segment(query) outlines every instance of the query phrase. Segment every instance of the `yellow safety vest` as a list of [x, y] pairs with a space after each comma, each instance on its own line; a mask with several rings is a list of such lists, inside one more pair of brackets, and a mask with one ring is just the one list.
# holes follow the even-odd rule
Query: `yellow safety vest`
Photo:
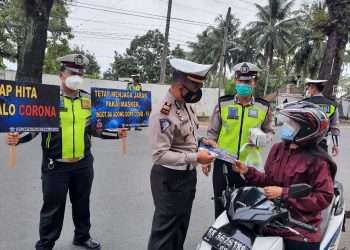
[[237, 155], [240, 160], [244, 161], [249, 153], [248, 147], [244, 152], [240, 153], [240, 149], [243, 145], [249, 141], [249, 128], [261, 128], [261, 126], [267, 117], [267, 113], [269, 108], [269, 103], [263, 99], [259, 97], [255, 99], [253, 103], [244, 107], [239, 103], [235, 100], [235, 96], [224, 96], [219, 99], [220, 114], [222, 121], [222, 125], [219, 136], [218, 141], [218, 147], [226, 149], [229, 152], [235, 155]]
[[325, 112], [328, 118], [330, 118], [334, 113], [337, 107], [337, 105], [336, 101], [329, 99], [323, 96], [314, 96], [304, 99], [306, 101], [319, 105]]
[[45, 157], [49, 158], [58, 159], [78, 158], [84, 156], [90, 152], [91, 142], [91, 95], [81, 90], [78, 97], [72, 98], [62, 95], [60, 97], [60, 128], [59, 132], [42, 133], [42, 146]]
[[140, 84], [136, 85], [135, 85], [131, 83], [129, 83], [128, 86], [128, 90], [141, 91], [142, 89]]

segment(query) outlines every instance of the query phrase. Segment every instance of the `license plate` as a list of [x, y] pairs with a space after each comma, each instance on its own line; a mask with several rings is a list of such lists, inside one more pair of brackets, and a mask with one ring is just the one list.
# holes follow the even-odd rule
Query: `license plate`
[[222, 232], [218, 229], [211, 227], [207, 231], [202, 238], [203, 240], [204, 241], [208, 243], [216, 249], [221, 250], [250, 250], [252, 249], [246, 246], [246, 245], [235, 239], [234, 239], [226, 234], [226, 233]]

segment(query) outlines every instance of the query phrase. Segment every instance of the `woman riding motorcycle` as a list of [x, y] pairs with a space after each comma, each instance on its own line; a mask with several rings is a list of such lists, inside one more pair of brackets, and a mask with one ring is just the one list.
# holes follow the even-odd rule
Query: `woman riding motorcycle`
[[[264, 191], [269, 199], [274, 200], [279, 197], [283, 198], [292, 218], [319, 228], [315, 234], [299, 228], [294, 228], [307, 237], [308, 241], [306, 242], [299, 236], [286, 230], [278, 230], [268, 229], [265, 233], [268, 235], [277, 235], [284, 238], [285, 250], [305, 250], [319, 250], [321, 239], [320, 227], [322, 219], [321, 215], [321, 211], [329, 206], [333, 198], [334, 193], [333, 188], [333, 183], [337, 169], [336, 165], [329, 155], [318, 146], [318, 142], [323, 139], [328, 130], [329, 124], [327, 117], [323, 110], [317, 106], [307, 102], [301, 101], [296, 103], [286, 104], [279, 112], [280, 116], [285, 120], [280, 130], [282, 142], [275, 144], [269, 153], [265, 166], [265, 173], [258, 172], [255, 168], [247, 166], [242, 161], [237, 161], [233, 166], [233, 170], [244, 175], [245, 179], [252, 185], [260, 187], [264, 187]], [[312, 191], [310, 195], [300, 199], [288, 198], [288, 186], [299, 183], [307, 183], [312, 187]]]

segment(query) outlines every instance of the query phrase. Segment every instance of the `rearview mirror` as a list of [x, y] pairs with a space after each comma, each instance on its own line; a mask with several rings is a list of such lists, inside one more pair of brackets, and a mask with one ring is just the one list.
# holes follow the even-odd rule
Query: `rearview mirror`
[[289, 187], [288, 197], [298, 199], [308, 196], [311, 192], [311, 186], [307, 184], [303, 183], [299, 184], [294, 184]]

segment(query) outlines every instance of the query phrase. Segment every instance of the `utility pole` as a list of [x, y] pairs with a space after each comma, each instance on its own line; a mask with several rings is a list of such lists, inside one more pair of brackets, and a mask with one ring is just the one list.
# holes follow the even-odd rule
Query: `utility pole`
[[225, 63], [225, 57], [227, 44], [228, 28], [230, 20], [230, 17], [231, 7], [229, 7], [228, 10], [226, 18], [225, 26], [224, 31], [224, 36], [222, 49], [220, 61], [219, 76], [219, 89], [218, 94], [220, 98], [221, 94], [221, 89], [225, 88], [224, 87], [224, 81], [225, 75], [224, 71]]
[[171, 12], [172, 4], [172, 0], [168, 0], [168, 7], [166, 25], [165, 34], [165, 38], [162, 55], [161, 62], [160, 80], [160, 84], [164, 84], [165, 76], [166, 63], [167, 53], [168, 55], [167, 47], [169, 34], [170, 22]]

